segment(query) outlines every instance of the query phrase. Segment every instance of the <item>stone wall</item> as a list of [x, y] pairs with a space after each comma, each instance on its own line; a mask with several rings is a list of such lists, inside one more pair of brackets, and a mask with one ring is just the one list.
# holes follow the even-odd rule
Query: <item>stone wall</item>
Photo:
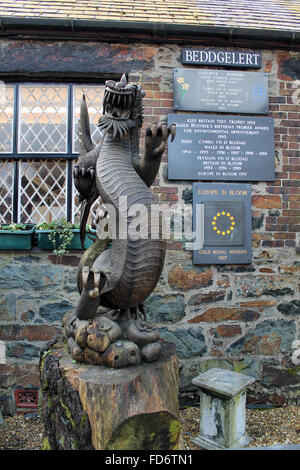
[[0, 405], [3, 409], [3, 414], [11, 414], [15, 412], [14, 389], [31, 388], [39, 388], [39, 376], [38, 367], [40, 350], [61, 331], [61, 321], [65, 313], [76, 306], [79, 296], [77, 291], [76, 276], [76, 267], [80, 258], [75, 255], [66, 255], [58, 265], [56, 256], [46, 252], [33, 253], [1, 253], [0, 260], [0, 339], [6, 343], [6, 364], [0, 364]]
[[[170, 239], [163, 273], [155, 291], [146, 302], [149, 320], [160, 328], [162, 337], [175, 343], [180, 361], [180, 396], [183, 404], [197, 399], [190, 379], [211, 367], [222, 367], [250, 375], [258, 379], [249, 392], [250, 398], [274, 403], [299, 402], [300, 392], [300, 369], [291, 362], [291, 344], [299, 335], [300, 293], [299, 289], [300, 257], [299, 241], [300, 229], [300, 165], [299, 161], [300, 123], [299, 89], [300, 81], [300, 53], [277, 50], [262, 50], [263, 65], [261, 71], [269, 73], [269, 90], [270, 114], [275, 120], [276, 178], [274, 182], [251, 182], [252, 194], [253, 260], [251, 265], [232, 265], [198, 266], [193, 265], [191, 252], [185, 250], [183, 242]], [[78, 299], [76, 284], [76, 268], [80, 254], [73, 253], [63, 258], [59, 265], [52, 254], [34, 251], [30, 253], [2, 253], [0, 257], [0, 339], [6, 342], [7, 360], [5, 365], [0, 365], [0, 406], [5, 414], [14, 412], [13, 389], [38, 387], [38, 354], [42, 345], [60, 331], [60, 323], [64, 313], [74, 307]], [[146, 92], [144, 107], [145, 118], [144, 127], [165, 119], [168, 113], [173, 113], [173, 67], [180, 67], [181, 46], [123, 45], [96, 44], [97, 52], [94, 56], [92, 73], [97, 75], [130, 72], [131, 81], [141, 81]], [[192, 182], [167, 180], [167, 151], [153, 190], [161, 203], [192, 205]], [[20, 41], [6, 41], [13, 58], [4, 62], [5, 72], [14, 73], [26, 70], [26, 55], [19, 54]], [[77, 60], [65, 60], [68, 66], [67, 73], [80, 72], [80, 56], [86, 45], [76, 45]], [[71, 44], [56, 44], [55, 55], [61, 61], [70, 56]], [[49, 62], [35, 59], [36, 73], [44, 73], [44, 65], [49, 72]], [[44, 52], [46, 45], [35, 43], [35, 50]], [[29, 75], [33, 73], [31, 66], [27, 65]]]

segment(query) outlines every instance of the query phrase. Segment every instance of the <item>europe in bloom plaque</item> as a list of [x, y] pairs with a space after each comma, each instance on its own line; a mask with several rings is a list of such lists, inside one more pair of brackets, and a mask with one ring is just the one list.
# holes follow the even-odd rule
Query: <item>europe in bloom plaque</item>
[[193, 245], [193, 260], [194, 264], [246, 264], [251, 263], [251, 186], [247, 184], [213, 183], [193, 183], [193, 231], [196, 236]]

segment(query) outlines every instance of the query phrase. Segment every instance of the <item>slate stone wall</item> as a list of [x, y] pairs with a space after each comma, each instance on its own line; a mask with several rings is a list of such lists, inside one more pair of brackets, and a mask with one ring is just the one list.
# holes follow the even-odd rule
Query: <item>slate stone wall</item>
[[11, 414], [15, 413], [14, 390], [22, 388], [39, 388], [39, 378], [38, 365], [40, 353], [45, 344], [61, 332], [61, 321], [65, 313], [75, 307], [78, 297], [76, 278], [76, 267], [80, 258], [76, 255], [71, 254], [62, 258], [61, 263], [57, 264], [57, 258], [49, 252], [37, 253], [33, 252], [9, 253], [1, 252], [0, 259], [0, 339], [5, 342], [6, 350], [6, 364], [0, 364], [0, 406], [3, 410], [3, 414]]
[[[271, 403], [300, 402], [300, 368], [291, 362], [292, 342], [299, 337], [300, 293], [299, 289], [300, 259], [299, 237], [300, 233], [300, 126], [299, 88], [300, 84], [300, 52], [262, 49], [263, 66], [260, 71], [269, 73], [269, 90], [270, 114], [275, 120], [276, 181], [272, 182], [251, 182], [252, 198], [253, 260], [251, 265], [194, 266], [192, 262], [192, 254], [184, 249], [184, 242], [173, 239], [169, 241], [164, 269], [158, 286], [146, 303], [149, 321], [157, 325], [163, 338], [176, 344], [180, 363], [180, 403], [190, 403], [197, 400], [195, 387], [191, 383], [191, 378], [212, 367], [221, 367], [251, 375], [258, 380], [250, 387], [249, 398]], [[77, 304], [76, 269], [80, 254], [74, 252], [67, 256], [58, 265], [52, 253], [32, 251], [28, 253], [0, 253], [0, 339], [5, 341], [7, 353], [6, 364], [0, 364], [0, 407], [5, 415], [14, 412], [13, 389], [18, 388], [35, 388], [39, 387], [38, 358], [41, 347], [58, 333], [63, 315]], [[78, 43], [72, 56], [73, 43], [34, 42], [34, 68], [31, 54], [25, 54], [29, 44], [21, 41], [3, 41], [0, 49], [5, 57], [2, 73], [22, 73], [27, 77], [56, 71], [59, 62], [59, 72], [63, 72], [63, 63], [67, 64], [65, 77], [74, 77], [76, 73], [99, 81], [101, 77], [129, 72], [132, 81], [141, 81], [146, 92], [144, 107], [145, 118], [144, 127], [166, 119], [167, 113], [173, 113], [173, 67], [180, 67], [181, 46], [130, 44], [113, 45], [97, 43], [93, 44]], [[153, 189], [161, 203], [183, 203], [192, 206], [192, 182], [167, 180], [167, 151]], [[89, 64], [83, 51], [91, 55], [93, 64], [88, 75]], [[9, 47], [11, 56], [5, 54]], [[38, 60], [39, 53], [43, 60]]]

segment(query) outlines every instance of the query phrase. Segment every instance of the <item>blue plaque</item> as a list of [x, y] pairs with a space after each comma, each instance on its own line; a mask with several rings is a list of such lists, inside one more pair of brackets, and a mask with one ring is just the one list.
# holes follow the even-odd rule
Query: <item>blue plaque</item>
[[193, 230], [196, 235], [193, 245], [193, 260], [194, 264], [247, 264], [251, 263], [252, 254], [251, 219], [251, 186], [246, 184], [193, 183]]
[[249, 72], [233, 70], [198, 69], [182, 68], [174, 68], [174, 109], [188, 111], [201, 111], [256, 114], [267, 114], [269, 110], [268, 99], [268, 74], [259, 72]]
[[173, 180], [187, 180], [256, 181], [273, 181], [275, 177], [274, 123], [273, 118], [268, 117], [196, 114], [169, 114], [168, 119], [168, 125], [176, 123], [176, 139], [168, 144], [168, 179]]

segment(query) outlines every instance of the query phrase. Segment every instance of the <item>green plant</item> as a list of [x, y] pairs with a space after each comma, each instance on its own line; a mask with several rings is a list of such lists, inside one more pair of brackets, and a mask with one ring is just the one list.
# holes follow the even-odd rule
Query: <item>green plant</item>
[[[65, 218], [61, 218], [61, 219], [53, 221], [50, 223], [43, 223], [38, 225], [37, 229], [49, 231], [48, 237], [54, 247], [53, 251], [56, 255], [60, 256], [66, 253], [68, 253], [67, 249], [70, 245], [73, 237], [72, 229], [79, 229], [81, 225], [68, 222]], [[87, 226], [87, 230], [89, 229]]]
[[27, 226], [24, 224], [20, 223], [16, 223], [12, 222], [11, 224], [7, 225], [0, 225], [0, 230], [12, 231], [13, 232], [15, 231], [26, 230]]

